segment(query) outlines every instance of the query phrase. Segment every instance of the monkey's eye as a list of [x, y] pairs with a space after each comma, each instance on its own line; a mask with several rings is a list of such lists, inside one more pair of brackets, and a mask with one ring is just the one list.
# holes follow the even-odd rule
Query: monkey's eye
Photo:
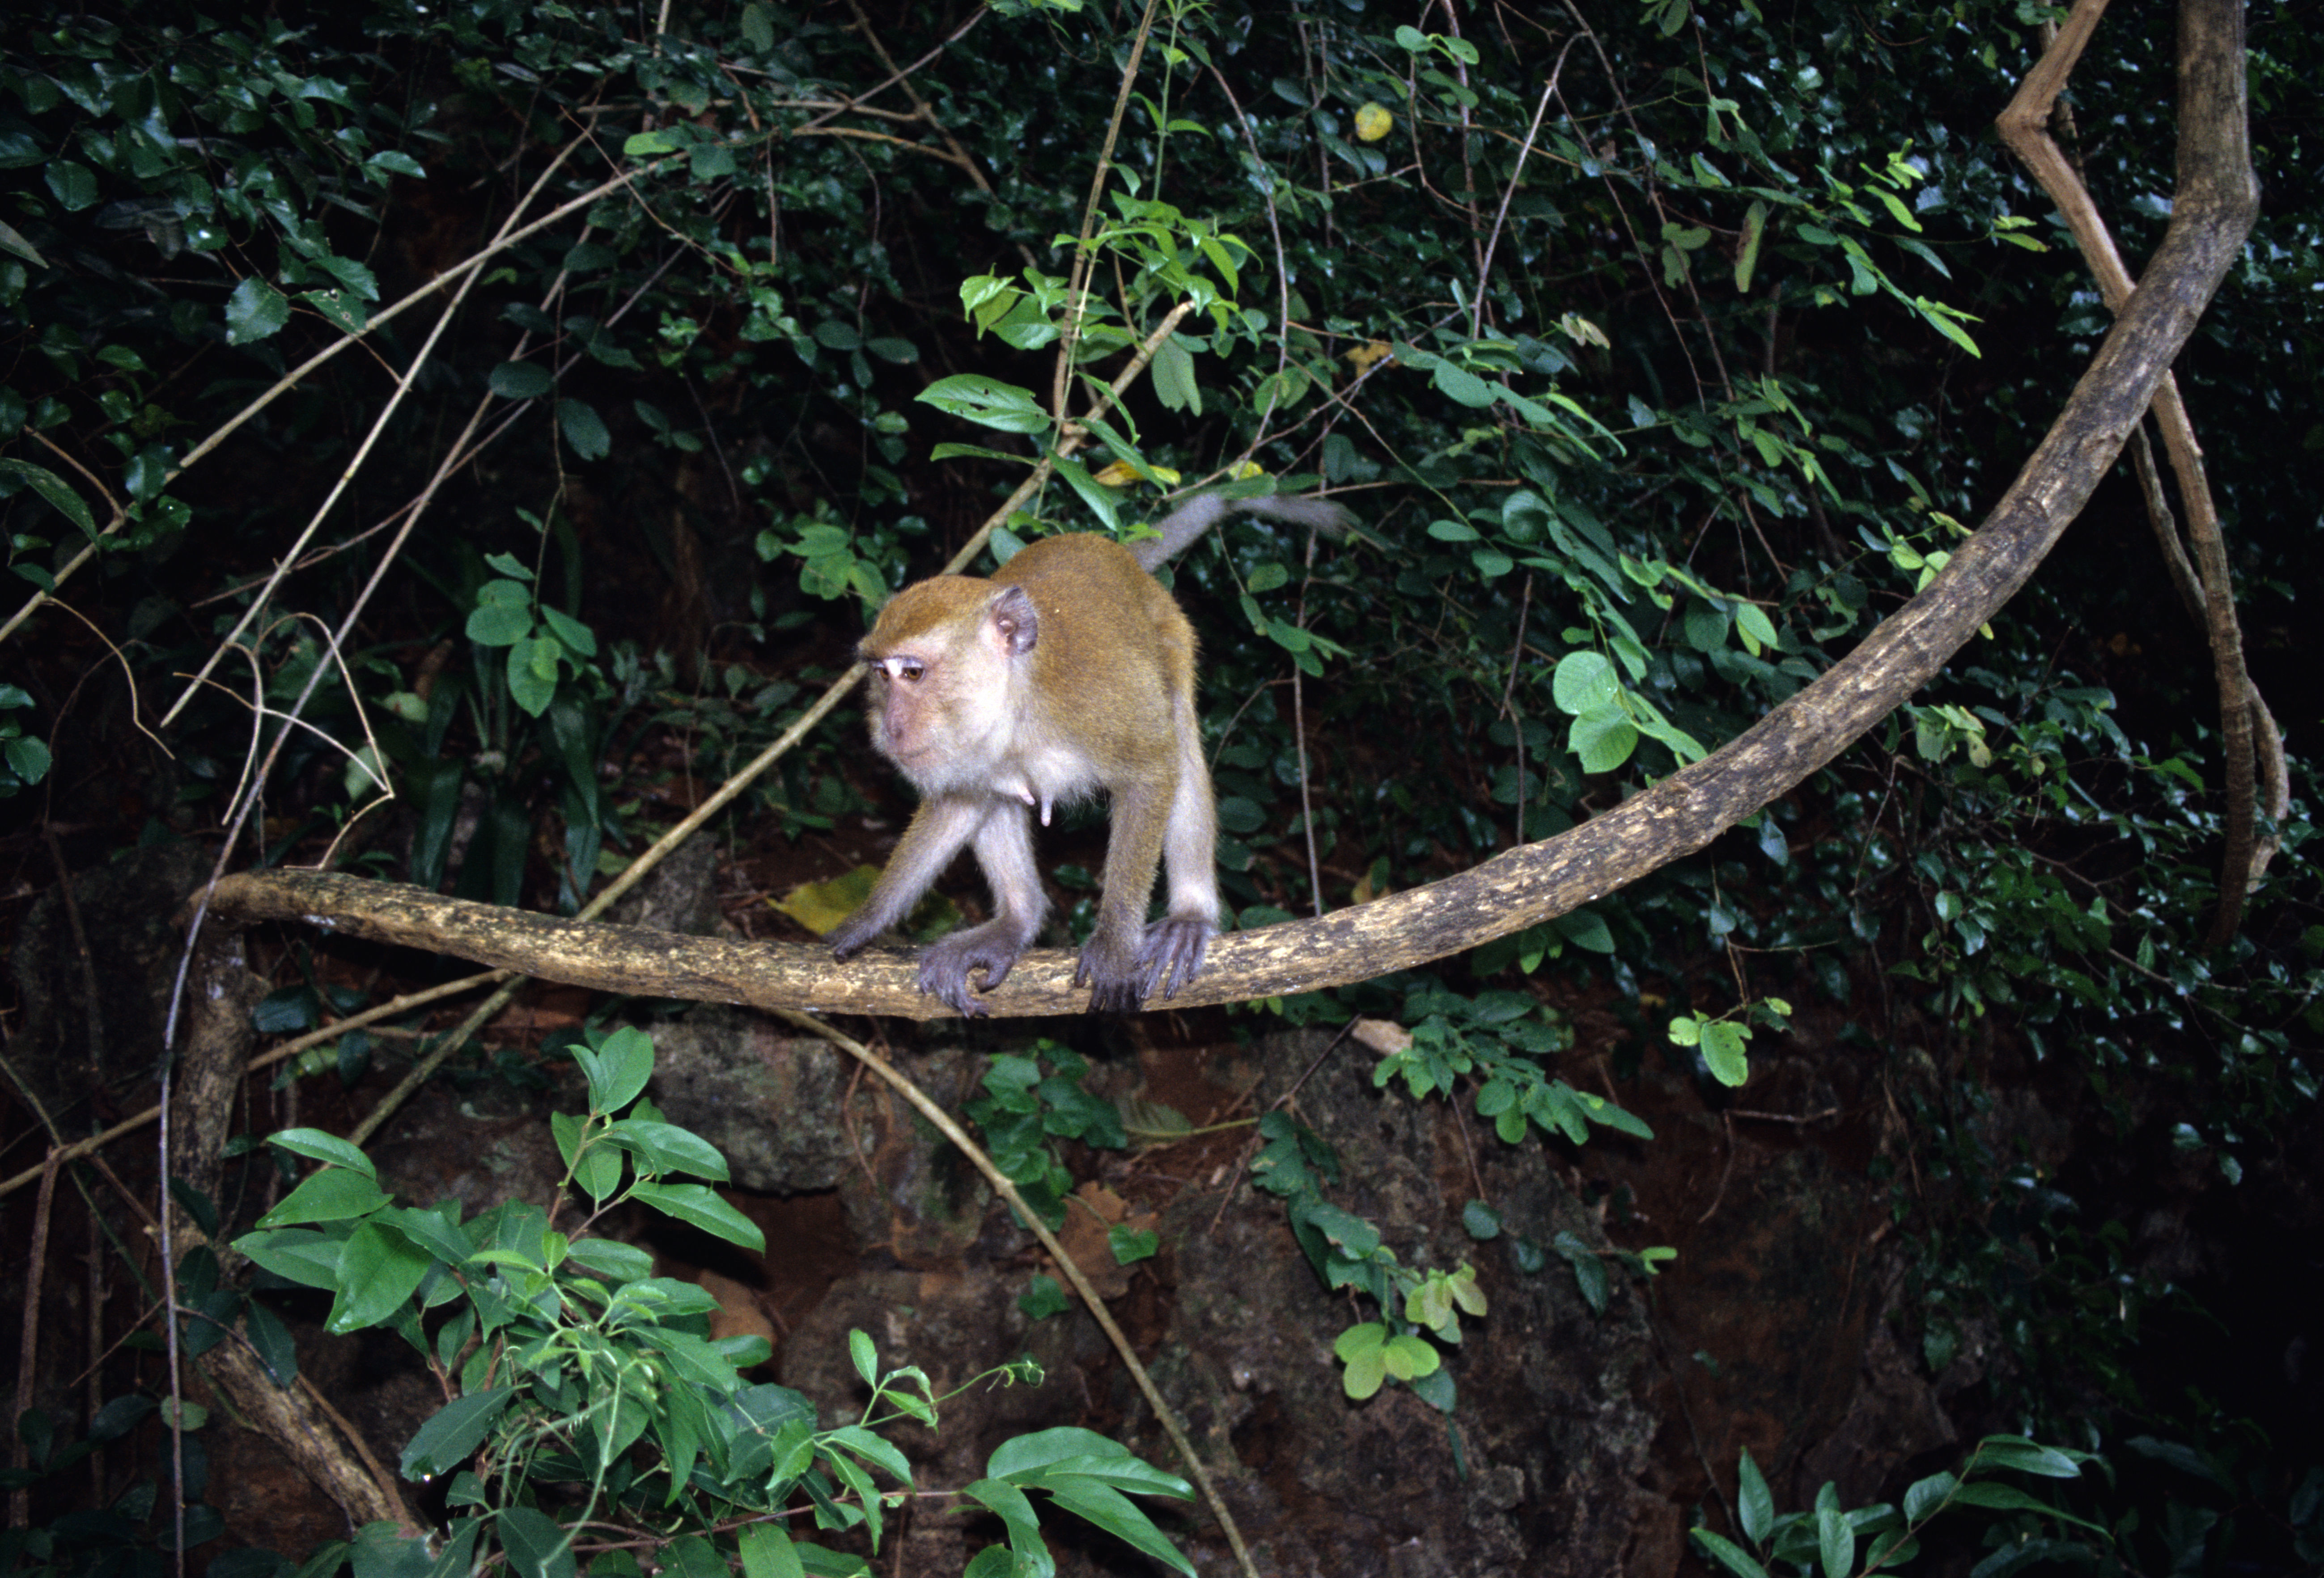
[[911, 683], [921, 679], [924, 670], [924, 664], [919, 659], [905, 656], [895, 656], [879, 660], [878, 664], [890, 678]]

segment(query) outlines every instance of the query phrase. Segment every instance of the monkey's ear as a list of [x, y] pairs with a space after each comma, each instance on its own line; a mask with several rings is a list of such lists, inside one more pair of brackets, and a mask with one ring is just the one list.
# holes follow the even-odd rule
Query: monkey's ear
[[1002, 589], [989, 607], [988, 627], [1007, 656], [1019, 657], [1034, 649], [1038, 640], [1038, 615], [1033, 602], [1022, 586], [1011, 585]]

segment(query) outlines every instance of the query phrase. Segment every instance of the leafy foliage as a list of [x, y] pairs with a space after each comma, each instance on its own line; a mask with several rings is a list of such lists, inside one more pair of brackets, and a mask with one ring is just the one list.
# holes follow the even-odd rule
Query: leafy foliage
[[[869, 1573], [864, 1561], [793, 1536], [794, 1519], [833, 1532], [863, 1529], [875, 1554], [883, 1533], [885, 1498], [872, 1473], [911, 1490], [910, 1464], [878, 1427], [901, 1417], [936, 1427], [939, 1400], [918, 1368], [883, 1369], [869, 1336], [851, 1333], [851, 1359], [871, 1394], [858, 1422], [820, 1430], [807, 1398], [779, 1385], [745, 1382], [741, 1371], [768, 1356], [762, 1339], [707, 1335], [715, 1298], [693, 1284], [654, 1276], [649, 1253], [586, 1231], [606, 1212], [630, 1199], [754, 1251], [765, 1248], [757, 1228], [706, 1186], [673, 1177], [725, 1178], [724, 1160], [696, 1135], [665, 1122], [644, 1094], [654, 1054], [643, 1032], [624, 1028], [573, 1047], [590, 1093], [586, 1113], [557, 1113], [551, 1127], [584, 1214], [567, 1233], [538, 1205], [516, 1200], [466, 1219], [453, 1200], [426, 1209], [394, 1205], [361, 1150], [323, 1131], [292, 1129], [270, 1137], [275, 1148], [322, 1163], [235, 1245], [273, 1278], [333, 1292], [327, 1330], [390, 1329], [417, 1350], [450, 1399], [405, 1444], [398, 1466], [407, 1478], [450, 1476], [449, 1572], [473, 1566], [494, 1546], [527, 1578], [570, 1578], [602, 1521], [639, 1526], [697, 1552], [677, 1562], [738, 1560], [746, 1574]], [[1006, 1442], [964, 1494], [1000, 1513], [1008, 1530], [1007, 1560], [979, 1558], [970, 1573], [1047, 1570], [1034, 1491], [1184, 1573], [1193, 1570], [1122, 1491], [1189, 1498], [1192, 1488], [1090, 1431], [1063, 1426]], [[351, 1553], [360, 1573], [371, 1561], [446, 1560], [383, 1524], [309, 1561], [318, 1574]], [[1000, 1373], [999, 1380], [1039, 1382], [1029, 1359]], [[250, 1303], [254, 1333], [263, 1307]]]

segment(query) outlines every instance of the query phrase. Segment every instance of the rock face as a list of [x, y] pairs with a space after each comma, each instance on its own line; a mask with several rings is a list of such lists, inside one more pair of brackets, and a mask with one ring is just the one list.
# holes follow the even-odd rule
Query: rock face
[[[1515, 1239], [1545, 1246], [1562, 1231], [1602, 1245], [1595, 1217], [1558, 1180], [1547, 1148], [1488, 1146], [1476, 1159], [1506, 1226], [1501, 1241], [1480, 1244], [1462, 1231], [1462, 1208], [1477, 1192], [1457, 1124], [1447, 1111], [1379, 1095], [1361, 1054], [1336, 1057], [1301, 1085], [1298, 1115], [1338, 1152], [1343, 1174], [1333, 1201], [1371, 1222], [1406, 1267], [1474, 1266], [1491, 1308], [1446, 1360], [1459, 1394], [1450, 1418], [1397, 1384], [1361, 1404], [1345, 1397], [1332, 1344], [1343, 1329], [1378, 1311], [1323, 1287], [1290, 1232], [1281, 1202], [1250, 1187], [1239, 1130], [1190, 1177], [1164, 1149], [1118, 1187], [1161, 1204], [1162, 1252], [1112, 1306], [1206, 1463], [1263, 1572], [1285, 1574], [1586, 1574], [1671, 1570], [1681, 1532], [1674, 1508], [1641, 1489], [1657, 1423], [1645, 1403], [1651, 1352], [1641, 1301], [1620, 1287], [1604, 1316], [1591, 1313], [1563, 1259], [1520, 1272]], [[1048, 1372], [1041, 1389], [972, 1392], [949, 1403], [924, 1474], [927, 1484], [964, 1484], [1008, 1435], [1067, 1422], [1101, 1430], [1158, 1465], [1179, 1470], [1174, 1450], [1094, 1325], [1074, 1312], [1032, 1322], [1015, 1303], [1036, 1268], [1025, 1236], [998, 1209], [954, 1267], [863, 1271], [842, 1279], [787, 1341], [783, 1375], [834, 1418], [861, 1407], [862, 1389], [845, 1358], [848, 1330], [869, 1331], [888, 1363], [916, 1363], [949, 1386], [1030, 1352]], [[1233, 1075], [1236, 1088], [1288, 1089], [1327, 1043], [1298, 1034], [1263, 1043]], [[986, 1542], [993, 1531], [922, 1513], [907, 1531], [906, 1568], [929, 1572]], [[1207, 1573], [1231, 1571], [1231, 1555], [1197, 1506], [1164, 1520]], [[1106, 1545], [1066, 1533], [1059, 1558], [1111, 1572]]]

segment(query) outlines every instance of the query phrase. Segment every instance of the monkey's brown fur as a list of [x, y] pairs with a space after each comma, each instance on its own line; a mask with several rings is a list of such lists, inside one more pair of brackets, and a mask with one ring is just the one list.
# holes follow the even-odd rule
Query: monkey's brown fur
[[[1131, 1012], [1157, 990], [1167, 998], [1200, 971], [1220, 910], [1214, 868], [1215, 812], [1194, 703], [1195, 639], [1173, 598], [1147, 571], [1237, 509], [1330, 529], [1344, 523], [1342, 512], [1321, 500], [1268, 497], [1231, 502], [1205, 494], [1183, 506], [1134, 550], [1099, 535], [1052, 537], [1025, 548], [991, 578], [943, 576], [907, 587], [887, 604], [859, 651], [872, 670], [872, 743], [914, 781], [924, 799], [867, 901], [827, 939], [843, 960], [903, 918], [964, 844], [973, 846], [994, 894], [994, 918], [937, 941], [921, 959], [920, 987], [965, 1015], [983, 1012], [968, 975], [981, 970], [986, 992], [997, 987], [1038, 934], [1047, 903], [1032, 855], [1028, 813], [1105, 790], [1112, 819], [1097, 927], [1082, 954], [1075, 983], [1090, 982], [1093, 1011]], [[1164, 919], [1148, 927], [1144, 916], [1157, 869], [1167, 859], [1170, 905]]]

